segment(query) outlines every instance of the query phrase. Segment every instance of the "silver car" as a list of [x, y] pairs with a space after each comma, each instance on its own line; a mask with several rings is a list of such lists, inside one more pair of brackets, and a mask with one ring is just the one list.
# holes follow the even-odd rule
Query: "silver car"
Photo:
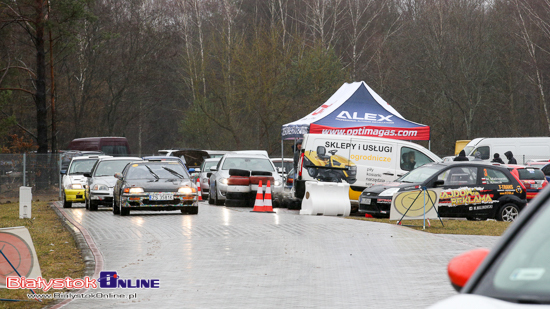
[[91, 173], [85, 175], [88, 179], [88, 184], [86, 187], [86, 209], [93, 211], [97, 210], [99, 205], [110, 207], [113, 207], [113, 189], [118, 179], [114, 177], [114, 173], [121, 173], [122, 171], [128, 163], [136, 161], [144, 161], [138, 157], [112, 157], [98, 160], [98, 161], [94, 166]]
[[211, 158], [205, 159], [200, 168], [200, 173], [199, 175], [201, 191], [203, 200], [207, 198], [209, 194], [210, 185], [209, 184], [209, 177], [210, 177], [212, 173], [210, 170], [211, 167], [215, 167], [218, 163], [220, 161], [221, 157], [216, 157], [218, 158]]
[[[226, 199], [227, 187], [227, 183], [229, 176], [229, 169], [237, 169], [253, 171], [271, 172], [274, 179], [274, 184], [271, 185], [271, 190], [273, 197], [277, 197], [281, 195], [283, 191], [283, 182], [273, 163], [266, 154], [262, 152], [250, 151], [240, 151], [226, 154], [221, 158], [216, 167], [211, 168], [210, 185], [209, 203], [211, 204], [222, 205]], [[266, 184], [263, 185], [265, 191]]]

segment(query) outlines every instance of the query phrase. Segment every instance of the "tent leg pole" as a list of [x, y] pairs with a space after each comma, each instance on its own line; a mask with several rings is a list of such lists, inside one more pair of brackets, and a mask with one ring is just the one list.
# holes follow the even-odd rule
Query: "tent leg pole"
[[429, 147], [428, 148], [431, 152], [431, 138], [429, 141], [429, 146], [428, 144]]

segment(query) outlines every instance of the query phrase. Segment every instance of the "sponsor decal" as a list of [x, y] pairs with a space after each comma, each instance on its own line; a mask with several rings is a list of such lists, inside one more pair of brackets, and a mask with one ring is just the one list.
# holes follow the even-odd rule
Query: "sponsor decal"
[[347, 111], [343, 111], [335, 118], [338, 120], [359, 120], [375, 122], [391, 123], [395, 123], [391, 120], [392, 115], [386, 115], [367, 113], [361, 114], [357, 112], [354, 112], [350, 114], [351, 113]]
[[439, 199], [441, 200], [441, 204], [445, 204], [445, 206], [456, 206], [476, 204], [488, 204], [496, 202], [492, 198], [490, 194], [481, 194], [478, 188], [461, 188], [455, 189], [445, 190], [440, 193]]

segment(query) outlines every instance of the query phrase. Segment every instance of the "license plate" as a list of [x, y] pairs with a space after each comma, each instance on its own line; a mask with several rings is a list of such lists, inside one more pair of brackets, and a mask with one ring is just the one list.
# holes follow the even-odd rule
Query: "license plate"
[[149, 195], [149, 199], [152, 200], [156, 201], [163, 200], [172, 200], [174, 195], [173, 193], [154, 193]]
[[362, 203], [365, 204], [370, 205], [371, 203], [371, 199], [362, 199]]

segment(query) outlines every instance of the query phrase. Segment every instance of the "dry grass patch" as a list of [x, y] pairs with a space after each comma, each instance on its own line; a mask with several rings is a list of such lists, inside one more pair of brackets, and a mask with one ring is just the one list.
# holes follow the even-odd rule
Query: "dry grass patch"
[[[442, 219], [443, 223], [443, 227], [440, 221], [436, 219], [429, 220], [432, 226], [428, 226], [428, 222], [426, 220], [426, 227], [424, 231], [429, 233], [442, 234], [478, 235], [495, 236], [501, 236], [511, 223], [509, 222], [505, 222], [492, 220], [482, 221], [472, 221], [452, 219]], [[423, 230], [423, 220], [405, 220], [401, 223], [407, 227], [418, 230]], [[352, 219], [392, 224], [397, 224], [395, 220], [391, 221], [388, 219], [380, 219], [357, 217], [347, 217]]]
[[[24, 226], [29, 230], [37, 255], [43, 278], [47, 280], [54, 278], [63, 278], [67, 277], [80, 278], [83, 276], [84, 268], [84, 264], [81, 257], [80, 251], [76, 246], [74, 239], [71, 234], [62, 224], [61, 220], [52, 208], [49, 202], [33, 202], [32, 207], [32, 219], [19, 219], [19, 203], [0, 204], [0, 228], [9, 227]], [[41, 302], [36, 301], [12, 302], [0, 301], [0, 308], [40, 308], [52, 303], [52, 301], [45, 300]], [[27, 295], [32, 292], [24, 289], [16, 290], [0, 289], [0, 298], [7, 299], [28, 300]], [[43, 293], [43, 290], [36, 290], [35, 293]], [[56, 290], [58, 292], [66, 292], [68, 291]]]

